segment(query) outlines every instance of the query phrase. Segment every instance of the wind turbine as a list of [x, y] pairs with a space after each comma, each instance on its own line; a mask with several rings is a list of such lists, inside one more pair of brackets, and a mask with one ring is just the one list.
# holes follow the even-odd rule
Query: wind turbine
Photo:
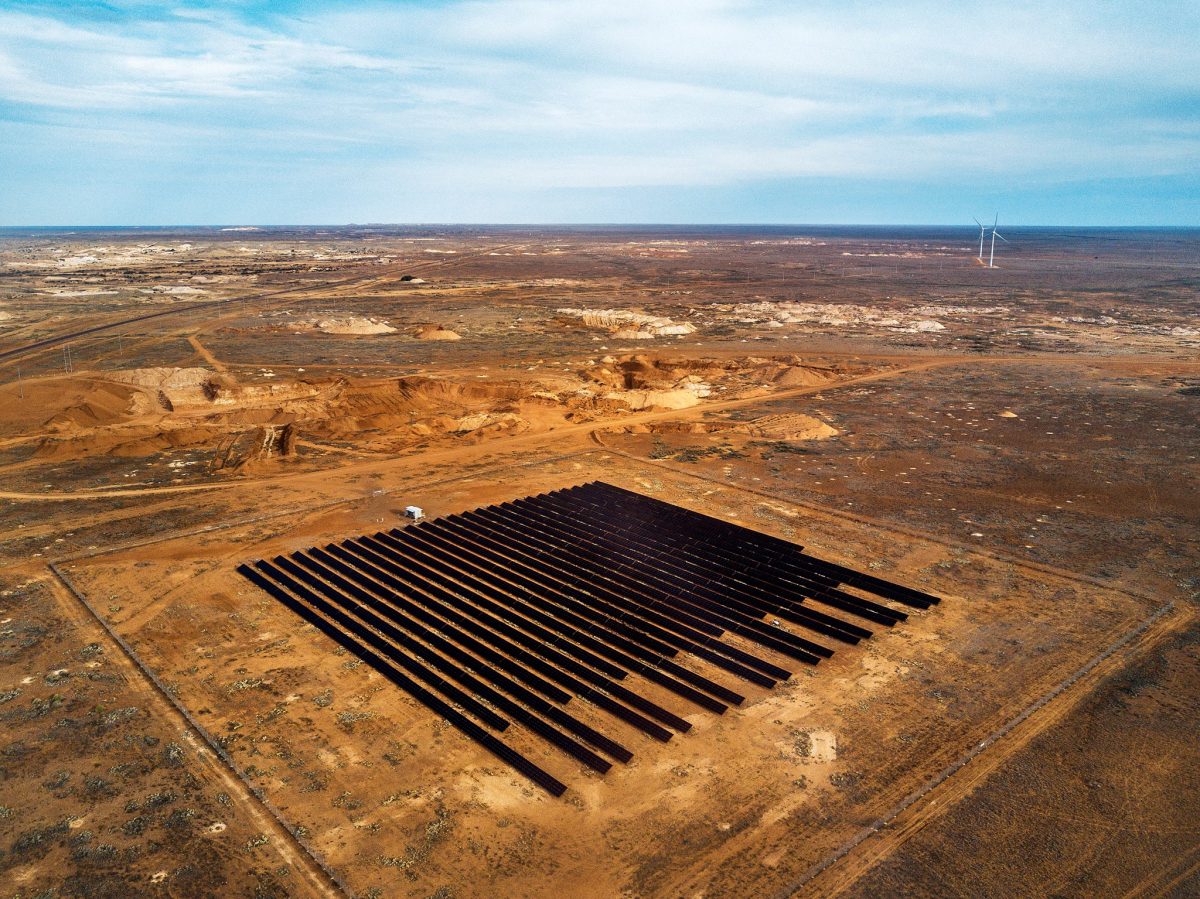
[[977, 259], [982, 265], [982, 254], [984, 245], [985, 233], [986, 227], [976, 218], [972, 219], [980, 226], [980, 242], [979, 253]]
[[994, 268], [994, 255], [995, 241], [998, 236], [1003, 242], [1008, 242], [1006, 238], [998, 234], [996, 227], [998, 223], [998, 213], [993, 224], [988, 267], [990, 268]]

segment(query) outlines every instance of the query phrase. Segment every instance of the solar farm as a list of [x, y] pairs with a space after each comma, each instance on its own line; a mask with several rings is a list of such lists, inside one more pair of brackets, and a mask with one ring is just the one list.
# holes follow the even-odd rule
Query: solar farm
[[575, 697], [661, 744], [692, 729], [687, 719], [625, 685], [632, 673], [667, 689], [686, 713], [700, 709], [717, 715], [745, 702], [744, 684], [770, 689], [802, 666], [812, 666], [872, 636], [872, 628], [892, 628], [909, 617], [903, 608], [928, 609], [939, 598], [816, 558], [795, 544], [602, 482], [591, 483], [238, 566], [240, 573], [471, 739], [556, 797], [568, 788], [562, 780], [497, 737], [515, 722], [594, 771], [604, 773], [635, 755], [618, 734], [604, 733], [566, 709]]
[[[230, 521], [227, 527], [96, 554], [59, 566], [62, 574], [199, 735], [185, 745], [201, 764], [225, 764], [240, 782], [219, 791], [231, 797], [243, 790], [272, 814], [271, 846], [294, 846], [312, 859], [310, 881], [345, 878], [347, 893], [427, 897], [442, 883], [468, 883], [496, 895], [787, 895], [815, 878], [817, 892], [854, 875], [872, 854], [846, 848], [884, 846], [913, 815], [928, 815], [971, 779], [947, 775], [1021, 739], [1001, 736], [1143, 626], [1153, 610], [1123, 595], [868, 522], [593, 450], [585, 453], [401, 478], [380, 494], [366, 477], [357, 499]], [[205, 827], [231, 820], [223, 809]], [[428, 513], [414, 521], [409, 503]]]

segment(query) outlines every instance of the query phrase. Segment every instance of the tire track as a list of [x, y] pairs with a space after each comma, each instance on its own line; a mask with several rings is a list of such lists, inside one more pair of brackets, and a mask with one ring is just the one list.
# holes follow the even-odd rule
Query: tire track
[[[139, 672], [152, 687], [157, 698], [166, 701], [176, 716], [184, 721], [185, 731], [199, 736], [212, 754], [198, 753], [199, 758], [235, 792], [241, 794], [248, 800], [244, 806], [265, 828], [274, 832], [277, 838], [273, 843], [291, 866], [303, 874], [313, 892], [325, 896], [353, 896], [352, 892], [307, 842], [293, 832], [280, 812], [265, 797], [222, 746], [216, 740], [172, 694], [153, 671], [144, 663], [133, 649], [95, 609], [64, 572], [52, 561], [48, 566], [62, 588], [76, 599], [122, 653], [122, 657]], [[214, 758], [224, 765], [212, 763]]]
[[[1168, 602], [1125, 633], [1065, 679], [1057, 684], [877, 820], [863, 829], [835, 852], [776, 894], [777, 899], [793, 896], [802, 891], [814, 896], [833, 897], [846, 890], [867, 872], [933, 820], [951, 808], [1017, 752], [1072, 711], [1092, 690], [1080, 690], [1067, 701], [1053, 705], [1045, 715], [1037, 714], [1086, 678], [1092, 687], [1107, 674], [1118, 669], [1124, 658], [1114, 659], [1116, 653], [1136, 640], [1143, 645], [1156, 642], [1181, 624], [1187, 618], [1171, 619], [1176, 604]], [[954, 776], [981, 756], [986, 756], [963, 777]], [[879, 841], [855, 856], [855, 850], [877, 835]], [[1016, 736], [993, 753], [986, 751], [1015, 732]]]

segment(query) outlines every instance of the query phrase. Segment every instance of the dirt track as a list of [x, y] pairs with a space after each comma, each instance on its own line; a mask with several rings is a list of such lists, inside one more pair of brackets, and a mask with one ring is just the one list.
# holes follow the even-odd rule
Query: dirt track
[[1176, 614], [1173, 606], [1165, 606], [1134, 627], [1004, 725], [903, 802], [889, 814], [778, 894], [782, 897], [803, 893], [818, 896], [838, 896], [849, 889], [877, 864], [897, 850], [923, 828], [957, 804], [1042, 733], [1070, 715], [1103, 678], [1118, 670], [1190, 621], [1188, 613]]
[[[128, 679], [144, 686], [153, 685], [154, 689], [143, 689], [143, 696], [165, 710], [169, 708], [182, 726], [185, 737], [191, 742], [203, 741], [211, 752], [198, 747], [196, 755], [210, 778], [221, 783], [230, 793], [244, 796], [243, 811], [256, 827], [275, 836], [275, 848], [294, 871], [302, 872], [302, 893], [320, 896], [348, 895], [343, 885], [297, 841], [275, 811], [266, 807], [248, 790], [244, 778], [237, 776], [228, 764], [219, 758], [211, 736], [199, 728], [194, 718], [182, 707], [170, 701], [170, 696], [123, 641], [109, 629], [104, 628], [112, 645], [117, 651], [110, 658], [122, 660], [129, 669]], [[57, 579], [56, 588], [63, 610], [81, 626], [97, 622], [103, 626], [104, 622], [77, 592], [72, 584], [56, 568], [51, 568]], [[85, 607], [90, 615], [80, 617], [76, 610]]]

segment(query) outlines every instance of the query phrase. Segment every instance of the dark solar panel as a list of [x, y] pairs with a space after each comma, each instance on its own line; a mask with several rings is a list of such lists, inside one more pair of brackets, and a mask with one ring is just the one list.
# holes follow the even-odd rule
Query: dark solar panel
[[[790, 676], [789, 663], [818, 664], [835, 650], [793, 629], [850, 646], [872, 635], [866, 627], [810, 606], [812, 602], [881, 626], [892, 627], [909, 617], [886, 601], [924, 610], [939, 600], [929, 594], [813, 557], [787, 541], [598, 481], [362, 537], [238, 567], [239, 572], [486, 749], [556, 796], [566, 788], [560, 781], [488, 732], [517, 726], [600, 774], [634, 755], [621, 741], [651, 739], [665, 742], [692, 723], [641, 690], [647, 685], [719, 715], [745, 697], [713, 676], [732, 676], [767, 689]], [[630, 728], [619, 741], [595, 726], [607, 714], [610, 727]], [[574, 714], [565, 709], [575, 696], [584, 702]]]

